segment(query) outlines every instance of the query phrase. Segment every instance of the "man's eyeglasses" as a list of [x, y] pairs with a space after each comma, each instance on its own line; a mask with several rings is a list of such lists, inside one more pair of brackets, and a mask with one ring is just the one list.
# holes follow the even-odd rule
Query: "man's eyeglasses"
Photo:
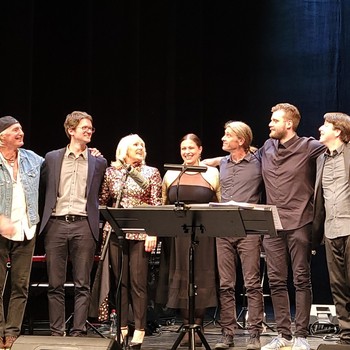
[[93, 127], [84, 126], [82, 127], [76, 127], [81, 129], [84, 131], [82, 132], [91, 131], [89, 132], [93, 133], [97, 130]]

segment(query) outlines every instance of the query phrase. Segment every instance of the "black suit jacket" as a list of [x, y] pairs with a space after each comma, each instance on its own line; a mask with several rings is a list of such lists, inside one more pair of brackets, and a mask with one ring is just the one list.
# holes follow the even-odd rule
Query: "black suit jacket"
[[[45, 229], [47, 223], [56, 205], [62, 164], [66, 148], [52, 151], [46, 154], [41, 175], [41, 187], [43, 192], [44, 202], [43, 210], [39, 233], [42, 233]], [[102, 157], [93, 157], [88, 150], [88, 172], [86, 188], [87, 204], [86, 211], [87, 209], [88, 220], [91, 231], [95, 239], [98, 240], [99, 236], [99, 194], [101, 183], [102, 183], [107, 163], [106, 159]]]

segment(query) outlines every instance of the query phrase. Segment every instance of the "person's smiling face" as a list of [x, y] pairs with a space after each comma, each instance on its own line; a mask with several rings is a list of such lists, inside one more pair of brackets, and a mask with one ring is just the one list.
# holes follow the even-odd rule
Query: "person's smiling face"
[[181, 156], [183, 160], [186, 165], [198, 165], [199, 163], [202, 151], [202, 147], [197, 145], [194, 141], [189, 139], [186, 139], [181, 142], [180, 146], [180, 150]]

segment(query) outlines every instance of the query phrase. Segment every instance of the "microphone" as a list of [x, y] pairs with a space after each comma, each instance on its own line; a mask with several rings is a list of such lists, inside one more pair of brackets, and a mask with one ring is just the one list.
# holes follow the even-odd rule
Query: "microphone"
[[149, 184], [150, 184], [148, 179], [147, 179], [137, 170], [131, 165], [130, 164], [126, 164], [123, 160], [119, 159], [118, 160], [126, 170], [133, 180], [144, 190], [148, 188]]
[[165, 171], [166, 170], [173, 170], [183, 172], [206, 172], [207, 170], [207, 166], [189, 166], [185, 164], [164, 164]]

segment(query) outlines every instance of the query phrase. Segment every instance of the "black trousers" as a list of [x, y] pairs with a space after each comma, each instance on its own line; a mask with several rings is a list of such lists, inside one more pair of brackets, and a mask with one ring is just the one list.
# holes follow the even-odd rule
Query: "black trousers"
[[91, 296], [90, 293], [91, 272], [93, 266], [96, 243], [90, 229], [87, 218], [80, 221], [70, 222], [51, 218], [48, 223], [45, 234], [45, 249], [47, 261], [47, 268], [49, 285], [48, 292], [48, 299], [50, 327], [52, 334], [63, 335], [65, 331], [65, 294], [64, 285], [66, 278], [68, 257], [72, 264], [72, 271], [74, 287], [74, 318], [71, 333], [81, 333], [86, 331], [85, 325], [88, 315], [88, 310]]
[[[12, 241], [7, 239], [0, 235], [0, 336], [11, 336], [20, 334], [23, 318], [28, 297], [30, 274], [31, 274], [32, 260], [35, 243], [35, 238], [23, 241]], [[5, 287], [6, 269], [7, 271], [6, 265], [9, 257], [11, 260], [11, 291], [7, 315], [4, 315], [3, 299], [2, 294]]]
[[340, 337], [345, 340], [350, 341], [350, 236], [346, 236], [333, 239], [329, 239], [325, 238], [325, 244], [327, 263], [329, 274], [330, 283], [334, 304], [335, 306], [340, 328]]

